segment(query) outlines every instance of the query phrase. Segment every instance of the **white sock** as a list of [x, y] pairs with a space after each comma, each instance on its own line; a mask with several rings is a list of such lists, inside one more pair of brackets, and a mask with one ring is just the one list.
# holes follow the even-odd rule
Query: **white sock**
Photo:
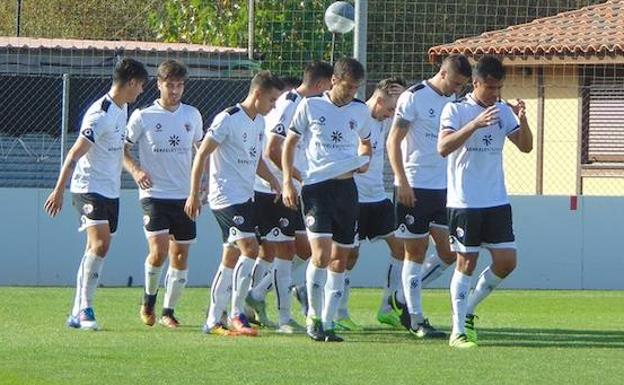
[[292, 261], [292, 272], [295, 273], [300, 267], [304, 265], [307, 261], [303, 259], [296, 255], [295, 255]]
[[452, 326], [452, 335], [465, 334], [465, 322], [467, 303], [467, 299], [470, 287], [471, 277], [456, 270], [455, 271], [450, 283], [450, 291], [453, 315]]
[[405, 295], [406, 305], [412, 320], [412, 327], [416, 328], [417, 324], [423, 322], [424, 318], [423, 315], [421, 297], [421, 274], [422, 265], [413, 261], [408, 260], [404, 262], [402, 273], [403, 288]]
[[345, 278], [345, 273], [334, 272], [328, 269], [327, 272], [327, 278], [324, 290], [325, 301], [321, 318], [324, 330], [333, 329], [334, 325], [334, 320], [336, 317], [337, 310], [340, 305], [340, 300], [344, 293], [343, 293]]
[[436, 253], [426, 258], [424, 262], [422, 271], [421, 280], [421, 286], [426, 287], [432, 282], [442, 275], [449, 265], [443, 262]]
[[[400, 291], [402, 294], [402, 284], [401, 277], [403, 266], [403, 261], [395, 259], [394, 257], [390, 256], [386, 271], [385, 278], [385, 284], [382, 299], [381, 309], [386, 312], [391, 310], [391, 307], [389, 303], [389, 299], [391, 295], [395, 292]], [[404, 302], [404, 298], [399, 298], [399, 300], [403, 299]]]
[[232, 312], [231, 316], [234, 317], [244, 313], [244, 302], [245, 298], [248, 293], [251, 282], [251, 274], [256, 260], [245, 256], [241, 255], [234, 269], [233, 281], [232, 304]]
[[273, 283], [273, 276], [272, 272], [270, 272], [264, 276], [260, 282], [255, 285], [250, 291], [250, 295], [256, 300], [260, 301], [264, 301], [268, 292], [271, 290]]
[[480, 303], [501, 283], [503, 279], [495, 275], [492, 271], [490, 265], [483, 270], [478, 279], [475, 287], [473, 291], [468, 298], [468, 304], [466, 310], [466, 314], [474, 314], [475, 309], [479, 303]]
[[263, 280], [267, 274], [270, 274], [271, 270], [271, 262], [258, 258], [257, 258], [254, 266], [252, 272], [252, 282], [251, 287], [253, 288]]
[[340, 300], [340, 304], [337, 313], [336, 319], [342, 319], [349, 318], [349, 314], [348, 307], [351, 288], [350, 276], [351, 270], [345, 270], [344, 277], [344, 283], [343, 294]]
[[90, 307], [93, 307], [93, 299], [104, 263], [104, 258], [98, 256], [85, 254], [82, 259], [77, 274], [77, 278], [76, 295], [72, 312], [72, 316], [77, 316], [80, 310]]
[[320, 318], [322, 313], [324, 288], [327, 280], [327, 269], [317, 267], [310, 261], [306, 270], [306, 287], [308, 299], [308, 311], [307, 318]]
[[183, 270], [179, 270], [169, 266], [165, 281], [165, 294], [164, 299], [163, 308], [168, 309], [174, 309], [178, 301], [182, 294], [187, 282], [188, 269]]
[[159, 286], [162, 270], [162, 266], [152, 266], [146, 259], [144, 267], [145, 266], [144, 272], [145, 276], [145, 293], [149, 295], [154, 295], [157, 293]]
[[209, 327], [213, 327], [218, 322], [220, 322], [222, 314], [226, 310], [232, 288], [232, 281], [233, 269], [226, 267], [222, 264], [221, 264], [217, 273], [212, 281], [211, 290], [211, 301], [206, 322]]
[[289, 289], [291, 282], [291, 276], [292, 262], [287, 260], [276, 258], [273, 265], [273, 281], [276, 293], [277, 307], [279, 315], [279, 325], [287, 324], [290, 320], [291, 316], [291, 297]]

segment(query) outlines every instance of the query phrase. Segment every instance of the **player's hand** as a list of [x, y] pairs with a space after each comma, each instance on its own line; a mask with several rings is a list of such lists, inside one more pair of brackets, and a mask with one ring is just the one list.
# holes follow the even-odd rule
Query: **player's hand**
[[54, 217], [61, 211], [63, 203], [63, 191], [53, 190], [50, 194], [46, 200], [44, 204], [44, 210], [50, 217]]
[[400, 183], [397, 187], [398, 198], [399, 204], [400, 202], [403, 206], [410, 207], [414, 207], [416, 199], [413, 190], [409, 184], [405, 183]]
[[526, 106], [525, 102], [521, 99], [516, 99], [516, 103], [515, 105], [506, 101], [506, 104], [509, 105], [512, 110], [516, 116], [520, 119], [526, 118]]
[[370, 165], [370, 161], [369, 161], [354, 171], [356, 171], [356, 173], [361, 173], [359, 174], [366, 173], [368, 170]]
[[135, 181], [140, 188], [144, 190], [148, 189], [152, 187], [152, 183], [151, 178], [148, 173], [142, 169], [137, 170], [132, 176]]
[[274, 203], [280, 202], [278, 201], [281, 200], [282, 189], [280, 184], [278, 180], [274, 177], [269, 181], [269, 182], [271, 189], [275, 194]]
[[499, 118], [498, 115], [499, 111], [498, 106], [494, 105], [487, 108], [472, 121], [476, 128], [481, 128], [489, 126], [494, 124], [498, 122]]
[[185, 205], [184, 210], [186, 214], [191, 220], [195, 221], [199, 215], [201, 211], [201, 204], [199, 196], [196, 194], [191, 194], [187, 199]]
[[296, 210], [298, 205], [297, 206], [298, 200], [298, 195], [296, 190], [293, 185], [292, 181], [285, 181], [283, 186], [282, 195], [282, 200], [284, 205], [289, 208]]

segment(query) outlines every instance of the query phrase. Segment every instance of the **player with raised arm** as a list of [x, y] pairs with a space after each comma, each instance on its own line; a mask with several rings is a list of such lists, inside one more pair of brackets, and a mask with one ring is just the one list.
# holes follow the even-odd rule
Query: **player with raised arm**
[[124, 141], [126, 132], [127, 112], [127, 104], [135, 102], [141, 93], [149, 75], [142, 63], [130, 58], [124, 58], [116, 63], [113, 73], [113, 83], [109, 92], [94, 102], [88, 109], [83, 119], [77, 140], [68, 153], [62, 167], [54, 189], [45, 202], [44, 209], [52, 218], [62, 210], [64, 190], [68, 179], [72, 174], [70, 190], [73, 196], [72, 202], [80, 217], [80, 231], [86, 231], [87, 239], [85, 250], [77, 272], [76, 291], [73, 308], [67, 322], [68, 327], [74, 328], [98, 330], [93, 307], [93, 298], [110, 244], [112, 235], [117, 231]]
[[[518, 99], [516, 104], [510, 104], [500, 101], [505, 74], [505, 70], [500, 60], [492, 56], [484, 56], [478, 62], [473, 72], [473, 91], [462, 100], [447, 105], [442, 112], [440, 135], [437, 148], [441, 155], [448, 158], [448, 193], [447, 200], [451, 248], [457, 255], [457, 262], [450, 288], [453, 316], [453, 327], [449, 342], [450, 346], [458, 348], [476, 347], [477, 337], [474, 325], [475, 309], [515, 268], [517, 259], [515, 241], [512, 225], [512, 212], [505, 186], [502, 153], [506, 137], [521, 151], [528, 154], [532, 149], [532, 134], [527, 121], [525, 103]], [[477, 281], [474, 291], [469, 295], [471, 279], [482, 246], [490, 251], [493, 263], [484, 269]]]

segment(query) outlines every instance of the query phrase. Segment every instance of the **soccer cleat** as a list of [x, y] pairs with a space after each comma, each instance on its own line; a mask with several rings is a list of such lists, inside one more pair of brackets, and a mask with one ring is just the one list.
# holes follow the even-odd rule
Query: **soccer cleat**
[[175, 318], [173, 309], [163, 309], [163, 312], [161, 317], [159, 320], [159, 324], [171, 329], [175, 329], [180, 325], [179, 321]]
[[397, 291], [389, 297], [389, 303], [393, 310], [398, 314], [401, 326], [408, 330], [412, 329], [411, 328], [411, 318], [409, 312], [405, 303], [401, 302], [397, 299]]
[[283, 324], [280, 325], [276, 330], [277, 333], [288, 334], [293, 334], [301, 332], [305, 329], [294, 320], [290, 319], [287, 323]]
[[477, 332], [474, 325], [474, 319], [479, 317], [473, 314], [468, 314], [467, 316], [466, 314], [465, 325], [465, 332], [466, 336], [470, 342], [477, 343], [478, 337]]
[[208, 334], [218, 336], [236, 336], [240, 335], [240, 334], [234, 331], [228, 330], [226, 326], [222, 323], [218, 323], [211, 327], [205, 323], [202, 330], [204, 334]]
[[255, 337], [258, 333], [256, 329], [252, 328], [248, 321], [246, 316], [244, 314], [240, 314], [237, 316], [233, 317], [230, 321], [231, 326], [231, 330], [236, 332], [241, 335], [246, 336]]
[[343, 342], [344, 340], [343, 338], [335, 334], [335, 332], [333, 329], [329, 329], [325, 331], [325, 342]]
[[325, 334], [323, 330], [322, 322], [316, 318], [310, 318], [307, 320], [306, 333], [312, 340], [319, 342], [325, 342]]
[[398, 313], [392, 309], [388, 311], [384, 311], [380, 309], [377, 314], [377, 319], [380, 323], [389, 325], [395, 328], [401, 327], [401, 321]]
[[254, 321], [257, 321], [258, 325], [263, 327], [270, 328], [276, 328], [277, 325], [270, 320], [266, 312], [266, 304], [264, 300], [255, 300], [251, 294], [248, 294], [245, 300], [246, 305], [253, 310], [253, 313], [255, 313]]
[[291, 287], [291, 292], [292, 294], [299, 303], [301, 305], [301, 309], [304, 317], [306, 317], [308, 312], [308, 308], [307, 291], [305, 285], [296, 285]]
[[449, 342], [449, 346], [454, 348], [465, 349], [475, 348], [478, 346], [476, 343], [469, 341], [466, 335], [467, 334], [457, 334], [451, 336]]
[[81, 310], [77, 316], [70, 315], [67, 321], [67, 327], [85, 330], [98, 330], [97, 322], [96, 322], [93, 310], [92, 308], [86, 308]]
[[350, 317], [346, 317], [335, 321], [335, 327], [337, 330], [350, 331], [363, 331], [364, 329], [363, 327], [355, 323]]
[[417, 327], [414, 329], [410, 327], [409, 332], [418, 338], [425, 339], [447, 338], [445, 333], [436, 329], [429, 323], [428, 319], [424, 319], [422, 323], [417, 324]]
[[140, 309], [140, 316], [143, 323], [148, 326], [153, 326], [156, 321], [156, 317], [154, 309], [156, 300], [156, 294], [152, 295], [144, 294], [143, 303]]

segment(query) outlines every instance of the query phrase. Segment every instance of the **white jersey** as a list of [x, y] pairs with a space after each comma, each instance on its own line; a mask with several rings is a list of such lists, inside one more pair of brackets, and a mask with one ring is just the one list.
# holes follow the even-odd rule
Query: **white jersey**
[[190, 182], [190, 176], [194, 144], [200, 142], [203, 136], [203, 124], [200, 112], [194, 107], [181, 103], [176, 110], [172, 112], [162, 107], [156, 100], [152, 105], [140, 110], [135, 110], [128, 121], [126, 143], [133, 145], [137, 143], [139, 151], [139, 158], [141, 166], [150, 176], [153, 185], [148, 189], [139, 189], [139, 195], [140, 199], [148, 197], [162, 199], [185, 199], [189, 196]]
[[354, 178], [357, 186], [359, 199], [359, 203], [367, 203], [383, 201], [387, 198], [384, 186], [384, 168], [385, 146], [385, 140], [389, 130], [392, 120], [388, 119], [381, 121], [374, 119], [371, 115], [369, 125], [371, 134], [370, 139], [373, 150], [369, 168], [365, 174], [355, 173]]
[[[410, 122], [409, 129], [405, 138], [401, 143], [402, 157], [403, 164], [408, 182], [412, 188], [433, 189], [443, 189], [447, 188], [446, 173], [446, 160], [438, 153], [437, 148], [441, 112], [446, 104], [455, 100], [455, 95], [447, 96], [440, 94], [432, 88], [426, 80], [411, 87], [402, 93], [398, 100], [395, 117]], [[395, 176], [395, 185], [399, 184]]]
[[328, 91], [321, 95], [305, 98], [298, 106], [289, 130], [300, 136], [305, 146], [305, 153], [308, 165], [307, 170], [303, 175], [303, 185], [309, 185], [329, 180], [356, 169], [367, 161], [357, 156], [359, 139], [367, 140], [370, 136], [369, 120], [370, 114], [368, 107], [363, 101], [356, 99], [343, 106], [337, 106], [331, 101]]
[[[480, 208], [500, 206], [509, 203], [504, 180], [502, 152], [506, 137], [519, 130], [519, 122], [516, 116], [508, 105], [499, 102], [495, 104], [499, 110], [497, 123], [476, 130], [464, 144], [448, 156], [448, 181], [447, 206], [453, 208]], [[461, 129], [487, 108], [475, 101], [470, 93], [464, 100], [448, 104], [444, 109], [441, 119], [441, 129], [448, 129], [456, 131]]]
[[120, 193], [124, 140], [126, 130], [127, 114], [127, 105], [117, 106], [108, 94], [95, 101], [87, 110], [82, 122], [79, 135], [93, 144], [86, 154], [79, 159], [72, 177], [70, 189], [71, 193], [96, 193], [108, 198], [118, 198]]
[[[274, 135], [280, 137], [282, 141], [286, 136], [286, 130], [292, 122], [292, 119], [297, 107], [302, 99], [302, 96], [294, 89], [284, 93], [276, 100], [276, 106], [265, 118], [266, 126], [263, 147], [266, 150], [266, 142], [268, 142], [269, 137]], [[307, 164], [305, 156], [305, 151], [302, 146], [302, 141], [298, 141], [293, 166], [303, 174], [306, 170]], [[268, 182], [256, 175], [254, 190], [265, 193], [273, 193]], [[265, 150], [265, 162], [275, 177], [281, 182], [283, 178], [283, 172], [266, 155]], [[294, 180], [297, 191], [300, 191], [301, 186], [299, 182]]]
[[209, 191], [208, 198], [211, 209], [221, 209], [236, 204], [241, 204], [253, 198], [254, 193], [253, 186], [259, 160], [262, 155], [262, 145], [265, 125], [263, 117], [259, 114], [252, 120], [245, 112], [239, 104], [218, 114], [205, 135], [220, 144], [210, 156]]

